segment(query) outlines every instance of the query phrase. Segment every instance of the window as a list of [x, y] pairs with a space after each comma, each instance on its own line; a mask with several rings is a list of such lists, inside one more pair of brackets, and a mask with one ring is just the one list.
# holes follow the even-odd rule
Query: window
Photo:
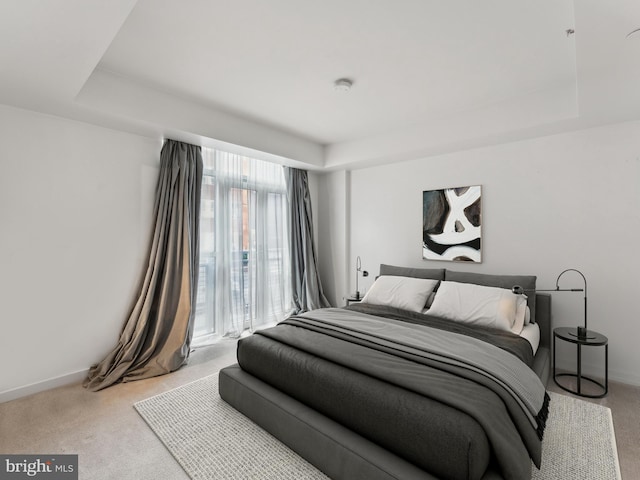
[[284, 318], [291, 308], [289, 256], [286, 215], [286, 187], [281, 166], [258, 160], [212, 149], [203, 149], [204, 170], [203, 175], [200, 220], [200, 260], [194, 335], [195, 340], [223, 336], [239, 336], [243, 331], [272, 324]]

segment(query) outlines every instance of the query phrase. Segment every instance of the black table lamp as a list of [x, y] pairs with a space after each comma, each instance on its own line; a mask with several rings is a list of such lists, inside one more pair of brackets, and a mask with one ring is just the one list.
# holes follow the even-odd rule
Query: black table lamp
[[362, 271], [361, 260], [359, 256], [357, 256], [356, 263], [356, 291], [354, 297], [355, 299], [359, 300], [361, 295], [359, 291], [358, 282], [360, 272], [361, 273], [363, 277], [367, 277], [369, 274], [367, 270]]
[[[584, 327], [578, 326], [576, 333], [569, 333], [583, 340], [588, 337], [587, 322], [587, 282], [585, 276], [579, 271], [575, 269], [566, 269], [559, 274], [556, 281], [556, 289], [551, 289], [535, 290], [533, 291], [546, 292], [584, 292]], [[567, 272], [576, 272], [582, 277], [584, 284], [584, 288], [560, 288], [559, 283], [560, 278]], [[521, 286], [517, 285], [511, 288], [514, 294], [522, 294], [529, 290], [524, 290]]]

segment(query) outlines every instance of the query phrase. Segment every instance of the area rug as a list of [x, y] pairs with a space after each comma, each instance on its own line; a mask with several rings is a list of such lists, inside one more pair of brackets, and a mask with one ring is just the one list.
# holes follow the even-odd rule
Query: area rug
[[[327, 480], [326, 476], [287, 447], [223, 401], [218, 394], [218, 378], [215, 374], [134, 404], [135, 408], [191, 478], [195, 480], [220, 479]], [[543, 463], [540, 471], [533, 467], [533, 480], [621, 480], [610, 409], [563, 395], [550, 393], [552, 398], [550, 414], [543, 444]]]

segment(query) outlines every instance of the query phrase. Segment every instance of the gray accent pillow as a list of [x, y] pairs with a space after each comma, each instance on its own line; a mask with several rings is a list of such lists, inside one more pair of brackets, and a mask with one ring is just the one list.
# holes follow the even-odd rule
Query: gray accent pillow
[[380, 276], [398, 276], [427, 279], [444, 280], [445, 278], [445, 269], [432, 269], [416, 268], [404, 267], [381, 264], [380, 267]]
[[537, 276], [527, 275], [500, 275], [484, 274], [468, 272], [459, 272], [446, 269], [445, 280], [462, 283], [467, 283], [493, 287], [505, 288], [511, 290], [513, 286], [519, 285], [526, 290], [527, 302], [531, 312], [531, 322], [535, 324], [535, 303], [536, 297], [535, 293]]

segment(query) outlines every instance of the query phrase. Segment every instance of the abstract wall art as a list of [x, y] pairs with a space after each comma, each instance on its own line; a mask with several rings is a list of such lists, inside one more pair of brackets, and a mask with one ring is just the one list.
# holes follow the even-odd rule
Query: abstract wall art
[[423, 191], [423, 259], [432, 260], [461, 261], [480, 263], [482, 259], [481, 252], [481, 186], [467, 186], [462, 187]]

